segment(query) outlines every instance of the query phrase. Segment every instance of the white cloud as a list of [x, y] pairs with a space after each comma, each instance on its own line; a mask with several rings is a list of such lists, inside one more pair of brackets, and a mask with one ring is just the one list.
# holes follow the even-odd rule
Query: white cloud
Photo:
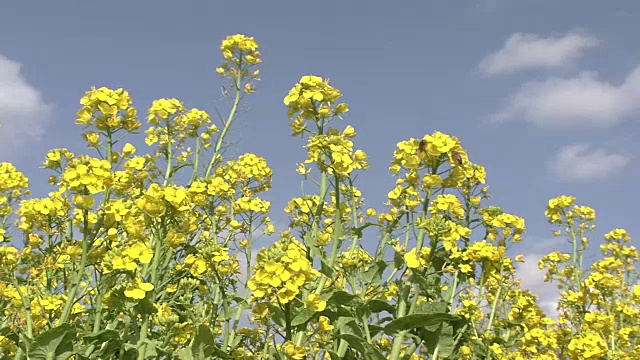
[[593, 36], [576, 32], [571, 32], [561, 37], [542, 37], [533, 34], [515, 33], [507, 39], [503, 48], [485, 57], [479, 65], [480, 71], [485, 75], [489, 76], [539, 68], [550, 69], [571, 67], [583, 54], [588, 49], [596, 46], [601, 42]]
[[41, 139], [48, 124], [51, 105], [44, 102], [38, 90], [28, 83], [21, 71], [22, 65], [5, 57], [0, 54], [0, 161], [6, 160], [14, 154], [19, 153], [21, 148]]
[[521, 279], [522, 287], [531, 290], [538, 298], [538, 304], [549, 318], [557, 318], [557, 307], [559, 296], [559, 292], [555, 284], [544, 281], [545, 270], [538, 269], [538, 263], [544, 254], [532, 253], [526, 253], [524, 263], [518, 263], [516, 269], [516, 276]]
[[609, 153], [602, 149], [591, 149], [589, 145], [583, 144], [577, 144], [564, 147], [559, 152], [554, 160], [548, 164], [552, 173], [561, 179], [570, 182], [585, 182], [603, 180], [618, 175], [630, 162], [630, 157], [622, 154], [614, 153]]
[[593, 72], [585, 72], [574, 78], [563, 78], [553, 77], [543, 81], [534, 81], [526, 83], [509, 98], [506, 105], [499, 111], [491, 116], [494, 121], [501, 122], [512, 120], [519, 120], [529, 122], [540, 127], [569, 127], [573, 126], [606, 127], [616, 124], [629, 117], [640, 113], [640, 66], [630, 72], [621, 84], [617, 86], [598, 79], [597, 74]]

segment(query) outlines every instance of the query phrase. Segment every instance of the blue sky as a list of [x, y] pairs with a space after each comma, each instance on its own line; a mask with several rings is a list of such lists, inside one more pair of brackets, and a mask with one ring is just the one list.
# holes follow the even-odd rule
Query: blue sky
[[243, 126], [233, 133], [237, 153], [254, 152], [266, 157], [275, 172], [272, 192], [268, 196], [273, 205], [272, 217], [284, 225], [283, 207], [288, 199], [299, 194], [299, 179], [294, 164], [305, 159], [302, 140], [291, 137], [282, 98], [301, 75], [312, 74], [330, 78], [332, 84], [342, 90], [351, 109], [340, 126], [353, 125], [357, 131], [356, 146], [368, 152], [372, 168], [359, 177], [359, 184], [370, 206], [380, 209], [394, 181], [386, 170], [397, 141], [439, 130], [459, 137], [473, 161], [486, 166], [493, 204], [526, 218], [528, 234], [520, 249], [534, 258], [558, 245], [543, 214], [547, 199], [562, 194], [575, 195], [580, 203], [594, 207], [599, 215], [594, 240], [598, 244], [609, 229], [623, 227], [637, 237], [638, 170], [640, 93], [640, 49], [639, 2], [498, 0], [460, 1], [270, 1], [217, 2], [213, 1], [134, 1], [84, 2], [62, 0], [54, 2], [19, 1], [2, 4], [0, 20], [0, 161], [12, 161], [31, 178], [35, 195], [44, 196], [47, 190], [45, 173], [38, 169], [48, 148], [61, 147], [82, 151], [81, 128], [74, 124], [79, 98], [92, 86], [125, 87], [142, 113], [156, 97], [177, 97], [190, 106], [210, 111], [222, 105], [216, 67], [222, 62], [218, 44], [227, 34], [242, 33], [256, 37], [263, 55], [258, 92], [249, 99], [251, 110], [239, 119]]

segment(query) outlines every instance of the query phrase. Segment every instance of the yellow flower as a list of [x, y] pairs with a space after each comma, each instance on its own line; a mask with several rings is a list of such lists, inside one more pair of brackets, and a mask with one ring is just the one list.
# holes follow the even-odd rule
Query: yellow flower
[[283, 346], [284, 352], [286, 356], [290, 359], [297, 360], [301, 360], [306, 359], [306, 348], [301, 346], [297, 346], [291, 341], [287, 341]]
[[89, 131], [82, 134], [82, 135], [91, 147], [96, 147], [101, 144], [100, 143], [100, 134], [97, 133], [93, 131]]
[[135, 279], [134, 282], [129, 285], [124, 292], [125, 296], [130, 299], [139, 300], [143, 299], [146, 295], [146, 293], [154, 289], [154, 285], [150, 283], [144, 282], [139, 279]]
[[95, 202], [94, 198], [90, 195], [75, 195], [74, 198], [74, 204], [75, 204], [81, 209], [88, 209], [92, 207], [90, 206], [93, 206]]
[[129, 156], [135, 153], [136, 151], [136, 147], [129, 143], [126, 143], [124, 146], [122, 151], [125, 156]]
[[562, 195], [555, 198], [549, 200], [547, 208], [545, 212], [545, 215], [551, 223], [559, 221], [561, 216], [562, 212], [571, 205], [575, 201], [575, 197]]
[[133, 259], [137, 259], [141, 264], [146, 264], [150, 263], [153, 256], [153, 251], [144, 244], [139, 242], [135, 243], [122, 253]]
[[320, 316], [319, 319], [319, 330], [322, 331], [326, 332], [330, 331], [334, 329], [334, 325], [331, 324], [329, 318], [325, 316]]
[[347, 125], [347, 126], [343, 132], [342, 136], [343, 135], [346, 138], [352, 138], [356, 136], [356, 134], [355, 130], [351, 125]]
[[116, 256], [112, 258], [111, 265], [114, 270], [122, 269], [125, 269], [131, 271], [135, 270], [137, 268], [137, 264], [132, 259], [127, 256]]
[[307, 165], [303, 163], [299, 163], [296, 169], [296, 172], [301, 175], [308, 175], [311, 171], [311, 169], [306, 166]]
[[188, 254], [184, 261], [185, 266], [189, 267], [190, 273], [194, 276], [198, 277], [201, 275], [206, 271], [207, 271], [208, 267], [207, 263], [201, 256], [193, 254]]
[[431, 205], [429, 209], [432, 213], [445, 213], [457, 218], [460, 219], [464, 217], [464, 209], [461, 202], [455, 195], [451, 194], [446, 194], [440, 195], [433, 199]]
[[407, 267], [412, 268], [417, 268], [420, 266], [420, 262], [416, 254], [416, 250], [415, 248], [410, 251], [404, 254], [404, 258], [407, 263]]
[[318, 295], [314, 293], [310, 293], [307, 300], [307, 305], [317, 311], [323, 311], [326, 307], [327, 303]]
[[465, 273], [463, 274], [468, 274], [472, 272], [473, 270], [473, 268], [468, 264], [461, 264], [459, 267], [460, 272]]
[[404, 258], [408, 268], [417, 268], [421, 266], [428, 266], [428, 260], [431, 250], [430, 248], [426, 247], [422, 247], [418, 253], [416, 248], [415, 248], [404, 254]]
[[499, 344], [494, 343], [489, 347], [493, 353], [497, 355], [501, 355], [503, 352]]

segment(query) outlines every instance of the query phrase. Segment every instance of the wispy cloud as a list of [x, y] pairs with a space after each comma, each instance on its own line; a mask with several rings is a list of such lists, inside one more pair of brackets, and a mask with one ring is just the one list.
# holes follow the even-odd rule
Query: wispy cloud
[[25, 78], [22, 73], [22, 65], [5, 57], [0, 54], [0, 161], [8, 160], [21, 151], [23, 147], [41, 139], [49, 122], [49, 117], [52, 106], [44, 102], [39, 91], [32, 86]]
[[601, 42], [592, 36], [574, 31], [563, 36], [549, 37], [543, 37], [534, 34], [516, 33], [509, 37], [502, 48], [484, 58], [479, 65], [479, 69], [484, 75], [489, 76], [539, 68], [548, 69], [572, 67], [587, 49], [597, 46]]
[[608, 152], [601, 148], [593, 149], [588, 144], [576, 144], [567, 146], [561, 149], [554, 160], [547, 164], [552, 173], [560, 179], [569, 182], [580, 182], [601, 181], [619, 175], [630, 162], [631, 158], [627, 155], [612, 152]]
[[525, 121], [541, 127], [607, 127], [618, 123], [631, 116], [640, 114], [640, 65], [630, 72], [620, 85], [615, 85], [599, 79], [595, 72], [584, 72], [575, 78], [565, 78], [553, 77], [543, 81], [532, 81], [524, 84], [508, 100], [506, 105], [491, 117], [494, 121], [501, 122], [513, 120]]
[[545, 255], [540, 253], [527, 253], [525, 256], [525, 262], [516, 264], [516, 276], [521, 279], [522, 287], [531, 290], [538, 298], [538, 304], [549, 318], [557, 318], [557, 306], [559, 297], [559, 293], [555, 284], [549, 282], [545, 282], [544, 278], [545, 270], [538, 269], [538, 262]]

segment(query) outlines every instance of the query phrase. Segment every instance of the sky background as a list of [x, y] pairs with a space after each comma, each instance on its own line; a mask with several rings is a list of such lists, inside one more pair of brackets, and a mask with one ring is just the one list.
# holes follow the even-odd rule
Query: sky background
[[224, 110], [216, 68], [222, 61], [218, 44], [227, 35], [241, 33], [257, 38], [263, 58], [257, 92], [248, 99], [250, 107], [231, 136], [238, 141], [234, 153], [254, 152], [265, 157], [274, 171], [273, 190], [266, 196], [273, 204], [272, 216], [281, 231], [287, 225], [283, 210], [289, 198], [299, 195], [300, 179], [294, 165], [306, 159], [302, 139], [291, 137], [283, 97], [302, 75], [311, 74], [331, 78], [331, 84], [341, 90], [351, 109], [340, 126], [353, 125], [358, 134], [354, 144], [368, 153], [372, 167], [357, 180], [369, 206], [381, 209], [394, 180], [387, 170], [396, 142], [438, 130], [459, 137], [473, 162], [485, 165], [493, 198], [490, 203], [527, 219], [527, 236], [517, 249], [530, 262], [522, 268], [525, 284], [542, 292], [541, 275], [534, 271], [537, 258], [560, 245], [543, 214], [548, 199], [563, 194], [576, 196], [579, 203], [595, 207], [598, 217], [593, 243], [600, 243], [603, 234], [614, 228], [627, 228], [633, 237], [638, 235], [636, 206], [640, 199], [638, 170], [640, 97], [640, 4], [636, 1], [580, 1], [486, 0], [470, 1], [228, 1], [134, 1], [84, 2], [59, 0], [55, 2], [35, 1], [3, 2], [0, 11], [0, 161], [10, 161], [29, 176], [35, 196], [46, 196], [48, 174], [39, 168], [48, 149], [62, 147], [81, 152], [84, 148], [80, 127], [74, 124], [78, 100], [92, 86], [128, 89], [142, 115], [155, 98], [174, 97], [213, 114], [216, 107]]

